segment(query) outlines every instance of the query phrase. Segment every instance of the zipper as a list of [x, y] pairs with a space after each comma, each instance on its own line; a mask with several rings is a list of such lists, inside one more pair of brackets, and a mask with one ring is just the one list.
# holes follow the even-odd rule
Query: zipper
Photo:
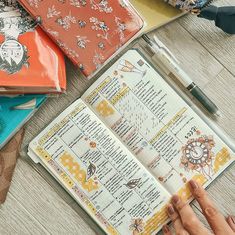
[[215, 0], [208, 0], [208, 2], [202, 7], [199, 9], [201, 10], [211, 5], [211, 3]]

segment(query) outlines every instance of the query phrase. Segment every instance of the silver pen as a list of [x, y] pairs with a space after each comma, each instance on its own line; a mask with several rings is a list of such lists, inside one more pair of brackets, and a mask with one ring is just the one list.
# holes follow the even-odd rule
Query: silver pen
[[182, 84], [202, 105], [208, 112], [214, 115], [219, 116], [220, 116], [220, 113], [218, 108], [210, 99], [192, 80], [184, 71], [184, 70], [180, 68], [179, 63], [175, 57], [161, 41], [155, 36], [154, 35], [154, 40], [152, 40], [146, 35], [141, 36], [143, 37], [151, 51], [155, 54], [152, 58], [154, 61], [159, 67], [161, 69], [168, 75], [173, 74]]

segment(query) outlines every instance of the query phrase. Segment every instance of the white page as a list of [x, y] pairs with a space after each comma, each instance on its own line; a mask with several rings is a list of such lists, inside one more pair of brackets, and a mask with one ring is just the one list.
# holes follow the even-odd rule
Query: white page
[[147, 62], [136, 50], [129, 50], [100, 77], [85, 93], [82, 98], [99, 117], [108, 126], [116, 133], [125, 145], [129, 147], [139, 160], [151, 171], [167, 190], [173, 194], [177, 192], [186, 199], [190, 198], [189, 190], [184, 185], [185, 182], [192, 178], [197, 180], [206, 186], [234, 160], [233, 152], [230, 149], [216, 134], [186, 103]]
[[80, 99], [70, 106], [58, 117], [40, 134], [30, 143], [29, 152], [32, 155], [31, 151], [39, 157], [42, 163], [60, 182], [71, 194], [97, 222], [106, 233], [111, 234], [132, 234], [138, 230], [147, 235], [156, 233], [168, 219], [165, 210], [165, 205], [170, 200], [170, 195], [140, 163], [106, 127]]

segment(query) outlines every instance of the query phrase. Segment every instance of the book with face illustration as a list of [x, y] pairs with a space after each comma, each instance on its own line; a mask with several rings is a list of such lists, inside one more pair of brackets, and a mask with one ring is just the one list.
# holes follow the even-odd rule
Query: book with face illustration
[[140, 16], [130, 4], [128, 1], [124, 0], [117, 1], [105, 0], [65, 0], [57, 1], [59, 0], [44, 1], [38, 0], [34, 1], [28, 0], [21, 0], [19, 1], [32, 16], [40, 23], [42, 27], [73, 62], [78, 65], [84, 74], [89, 77], [99, 70], [111, 57], [114, 57], [121, 47], [134, 38], [143, 27], [144, 23]]
[[10, 139], [28, 120], [43, 103], [46, 99], [46, 96], [42, 95], [27, 95], [23, 96], [9, 97], [4, 97], [0, 96], [0, 150]]
[[35, 22], [22, 7], [19, 6], [16, 0], [10, 1], [1, 1], [0, 2], [0, 94], [45, 93], [57, 93], [63, 92], [66, 88], [65, 66], [63, 54], [42, 30], [36, 26]]
[[124, 235], [149, 235], [156, 234], [168, 220], [166, 212], [166, 206], [173, 194], [178, 194], [185, 200], [191, 200], [191, 195], [187, 182], [192, 178], [205, 188], [235, 160], [234, 151], [224, 135], [219, 131], [215, 129], [186, 102], [164, 79], [138, 50], [128, 50], [109, 68], [98, 79], [84, 94], [83, 96], [67, 108], [40, 133], [30, 144], [28, 150], [29, 156], [36, 162], [43, 165], [77, 201], [107, 234]]

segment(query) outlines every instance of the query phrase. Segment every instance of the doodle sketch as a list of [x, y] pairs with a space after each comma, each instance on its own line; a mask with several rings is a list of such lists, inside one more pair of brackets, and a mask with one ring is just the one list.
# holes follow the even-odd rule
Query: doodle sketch
[[115, 105], [115, 107], [122, 116], [134, 127], [144, 136], [149, 138], [155, 134], [159, 124], [159, 120], [152, 114], [152, 112], [147, 109], [146, 108], [143, 103], [140, 102], [136, 97], [130, 89]]
[[142, 77], [144, 77], [146, 75], [147, 71], [148, 70], [141, 70], [132, 64], [130, 61], [126, 60], [120, 60], [118, 67], [118, 71], [119, 70], [123, 72], [130, 73], [134, 73], [140, 75]]
[[144, 222], [142, 218], [136, 218], [138, 219], [133, 219], [130, 226], [129, 227], [129, 228], [132, 232], [133, 235], [138, 234], [139, 234], [144, 231]]
[[19, 36], [33, 29], [36, 25], [32, 18], [27, 14], [21, 6], [19, 6], [16, 0], [0, 0], [0, 35], [4, 35], [4, 40], [0, 42], [0, 70], [7, 72], [8, 74], [12, 74], [16, 73], [21, 70], [23, 66], [29, 67], [28, 58], [29, 58], [27, 48], [26, 46], [21, 44], [19, 40]]
[[139, 184], [141, 179], [139, 178], [137, 179], [133, 179], [128, 182], [125, 184], [124, 184], [127, 188], [132, 189], [136, 189], [134, 188], [138, 187]]

